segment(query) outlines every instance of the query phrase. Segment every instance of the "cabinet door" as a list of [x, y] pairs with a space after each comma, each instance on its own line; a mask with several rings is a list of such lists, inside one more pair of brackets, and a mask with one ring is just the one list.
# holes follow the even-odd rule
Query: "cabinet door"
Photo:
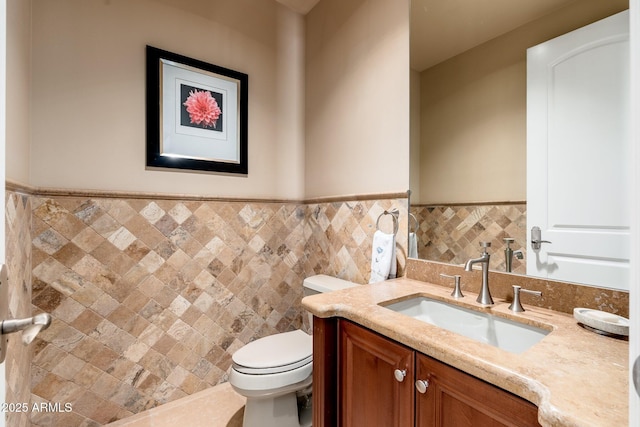
[[539, 426], [537, 419], [537, 407], [531, 403], [521, 398], [465, 373], [419, 353], [416, 357], [416, 381], [428, 379], [429, 385], [424, 394], [416, 393], [416, 426], [424, 427], [428, 426], [449, 427], [488, 427], [507, 426], [520, 427]]
[[[340, 320], [340, 337], [339, 392], [338, 396], [340, 427], [402, 427], [413, 426], [414, 412], [414, 387], [413, 383], [414, 351], [373, 332], [346, 321]], [[407, 374], [402, 381], [398, 381], [394, 374], [396, 370], [403, 371]]]

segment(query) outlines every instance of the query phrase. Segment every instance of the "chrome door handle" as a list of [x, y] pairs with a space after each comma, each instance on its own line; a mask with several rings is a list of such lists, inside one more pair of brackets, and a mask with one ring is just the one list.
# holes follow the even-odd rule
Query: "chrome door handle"
[[544, 243], [552, 243], [551, 241], [543, 240], [542, 239], [541, 234], [541, 230], [538, 226], [534, 226], [531, 230], [531, 245], [533, 250], [538, 250], [541, 248], [541, 244]]

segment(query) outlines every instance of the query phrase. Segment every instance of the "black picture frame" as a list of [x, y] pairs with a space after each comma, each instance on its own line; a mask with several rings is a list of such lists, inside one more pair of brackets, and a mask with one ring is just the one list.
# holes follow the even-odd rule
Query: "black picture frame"
[[146, 45], [146, 168], [166, 168], [238, 174], [248, 174], [248, 75], [240, 72]]

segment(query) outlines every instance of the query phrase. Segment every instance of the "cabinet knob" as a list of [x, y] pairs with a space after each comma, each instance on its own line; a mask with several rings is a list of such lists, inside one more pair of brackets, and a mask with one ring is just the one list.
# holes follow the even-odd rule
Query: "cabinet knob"
[[395, 369], [394, 374], [395, 379], [399, 382], [403, 382], [403, 381], [406, 376], [406, 370]]
[[426, 393], [427, 390], [429, 386], [429, 381], [427, 380], [418, 380], [415, 382], [415, 386], [418, 392], [422, 394]]

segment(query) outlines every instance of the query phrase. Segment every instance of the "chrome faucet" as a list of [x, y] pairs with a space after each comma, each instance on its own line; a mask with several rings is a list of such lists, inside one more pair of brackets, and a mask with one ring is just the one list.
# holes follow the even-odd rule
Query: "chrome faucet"
[[482, 285], [481, 290], [476, 300], [479, 304], [486, 305], [493, 305], [494, 303], [490, 293], [488, 276], [490, 255], [486, 250], [491, 246], [491, 242], [480, 242], [480, 246], [483, 247], [483, 254], [478, 258], [468, 260], [465, 265], [465, 271], [472, 271], [473, 264], [480, 263], [482, 267]]
[[534, 291], [526, 289], [522, 289], [521, 286], [516, 285], [512, 285], [513, 289], [513, 301], [509, 307], [508, 307], [511, 311], [520, 313], [525, 311], [520, 301], [520, 292], [525, 293], [537, 296], [542, 298], [542, 292], [538, 291]]
[[510, 244], [515, 242], [515, 238], [504, 238], [505, 244], [506, 242], [506, 247], [504, 251], [505, 253], [505, 268], [506, 272], [512, 272], [512, 263], [514, 255], [518, 259], [522, 260], [524, 256], [523, 250], [513, 250], [510, 246]]

